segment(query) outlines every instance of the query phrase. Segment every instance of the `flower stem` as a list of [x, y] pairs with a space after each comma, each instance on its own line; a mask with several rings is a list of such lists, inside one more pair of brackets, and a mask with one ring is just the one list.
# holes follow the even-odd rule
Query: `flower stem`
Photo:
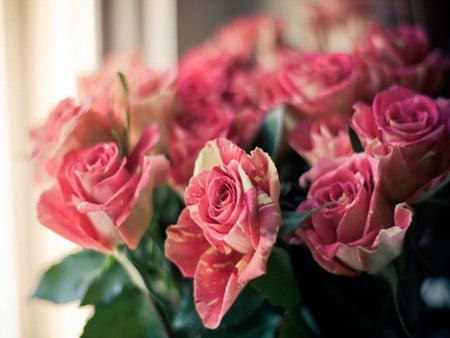
[[398, 284], [398, 274], [396, 268], [392, 262], [379, 272], [379, 276], [385, 280], [388, 284], [391, 290], [393, 299], [394, 306], [400, 323], [407, 337], [412, 337], [404, 320], [399, 301]]
[[151, 307], [156, 311], [165, 330], [166, 334], [168, 338], [175, 338], [175, 335], [172, 329], [169, 318], [167, 314], [161, 301], [158, 296], [153, 290], [152, 285], [150, 279], [146, 275], [141, 264], [135, 259], [133, 259], [132, 255], [128, 255], [120, 250], [115, 250], [114, 255], [117, 259], [122, 265], [127, 272], [131, 279], [135, 284], [143, 293], [148, 301]]

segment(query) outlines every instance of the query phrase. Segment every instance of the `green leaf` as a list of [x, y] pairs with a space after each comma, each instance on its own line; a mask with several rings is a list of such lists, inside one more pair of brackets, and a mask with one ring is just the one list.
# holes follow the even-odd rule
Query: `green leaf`
[[272, 159], [276, 159], [282, 140], [283, 132], [284, 130], [283, 125], [285, 113], [285, 106], [281, 106], [274, 109], [268, 113], [262, 124], [258, 135], [256, 138], [255, 144], [260, 147], [270, 155]]
[[352, 127], [348, 126], [347, 128], [351, 144], [353, 151], [356, 153], [364, 152], [364, 149], [358, 136]]
[[280, 319], [280, 315], [272, 311], [266, 310], [268, 311], [257, 311], [250, 319], [238, 326], [232, 327], [219, 328], [215, 330], [208, 330], [206, 329], [201, 332], [201, 338], [228, 338], [232, 337], [247, 338], [273, 338], [279, 325]]
[[[246, 321], [260, 309], [261, 309], [264, 303], [264, 297], [253, 289], [246, 286], [237, 299], [223, 318], [219, 329], [230, 327], [236, 327]], [[196, 310], [193, 298], [193, 290], [192, 283], [188, 282], [184, 288], [181, 303], [178, 310], [173, 319], [173, 325], [176, 329], [197, 328], [203, 328], [203, 325], [199, 316]]]
[[264, 297], [253, 288], [245, 287], [223, 319], [220, 327], [240, 326], [238, 325], [246, 321], [259, 309], [260, 309], [264, 302]]
[[156, 313], [154, 312], [148, 299], [137, 288], [132, 288], [126, 290], [107, 304], [101, 304], [95, 307], [95, 314], [88, 320], [81, 338], [121, 338], [125, 337], [130, 338], [161, 338], [165, 337], [163, 328], [158, 321]]
[[132, 285], [126, 272], [121, 265], [115, 259], [106, 271], [90, 285], [80, 305], [86, 305], [90, 304], [95, 305], [108, 303], [122, 292], [126, 286]]
[[100, 275], [109, 261], [109, 257], [96, 251], [84, 250], [77, 253], [67, 256], [59, 263], [54, 265], [47, 270], [42, 277], [36, 290], [33, 295], [34, 298], [45, 299], [55, 303], [60, 304], [82, 299], [89, 287]]
[[290, 309], [300, 304], [300, 294], [297, 287], [291, 263], [290, 258], [286, 251], [283, 249], [275, 247], [272, 252], [268, 260], [266, 274], [250, 282], [250, 284], [260, 292], [274, 305], [281, 306], [285, 309]]
[[184, 287], [180, 305], [179, 304], [178, 310], [174, 316], [172, 324], [175, 329], [195, 328], [199, 329], [203, 327], [201, 320], [195, 308], [193, 297], [193, 287], [191, 281], [187, 281]]
[[279, 331], [278, 338], [290, 338], [295, 337], [310, 338], [315, 336], [312, 333], [304, 319], [300, 310], [299, 309], [295, 309], [288, 311], [283, 319]]

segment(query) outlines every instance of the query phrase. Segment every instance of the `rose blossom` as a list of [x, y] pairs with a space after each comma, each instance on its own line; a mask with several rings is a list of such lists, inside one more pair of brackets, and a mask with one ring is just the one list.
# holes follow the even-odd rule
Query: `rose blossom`
[[191, 180], [185, 194], [186, 207], [182, 212], [177, 223], [168, 228], [165, 249], [166, 256], [178, 266], [185, 277], [194, 277], [194, 297], [197, 310], [205, 326], [209, 328], [216, 328], [225, 314], [248, 282], [264, 274], [266, 270], [266, 263], [276, 239], [277, 233], [281, 220], [278, 202], [280, 188], [277, 171], [269, 156], [257, 148], [248, 156], [244, 151], [227, 139], [217, 139], [207, 143], [200, 153], [195, 166], [194, 176]]
[[402, 25], [394, 28], [384, 28], [378, 27], [370, 32], [367, 36], [365, 40], [357, 50], [356, 54], [358, 59], [362, 60], [368, 80], [367, 89], [368, 98], [372, 98], [375, 93], [389, 86], [394, 83], [428, 94], [433, 94], [437, 92], [442, 81], [442, 75], [445, 69], [448, 68], [449, 63], [438, 50], [432, 50], [426, 34], [421, 27]]
[[[99, 72], [84, 76], [79, 78], [79, 91], [82, 98], [94, 97], [94, 108], [115, 115], [125, 123], [128, 110], [130, 121], [130, 145], [135, 145], [144, 130], [151, 124], [158, 124], [162, 136], [157, 146], [159, 152], [167, 151], [168, 131], [174, 101], [173, 82], [175, 78], [175, 69], [169, 69], [162, 72], [158, 72], [148, 67], [139, 54], [135, 53], [130, 55], [111, 55], [105, 59]], [[127, 83], [128, 93], [128, 98], [119, 77], [118, 72], [123, 74]]]
[[331, 115], [340, 113], [349, 115], [351, 112], [351, 106], [355, 99], [355, 87], [357, 84], [358, 74], [351, 56], [346, 54], [341, 54], [299, 53], [297, 56], [289, 58], [279, 71], [279, 81], [286, 92], [289, 96], [288, 103], [296, 107], [303, 116], [316, 117], [326, 115]]
[[383, 186], [393, 200], [399, 201], [406, 200], [412, 203], [420, 190], [429, 190], [435, 184], [443, 180], [450, 174], [450, 101], [440, 98], [436, 100], [396, 85], [376, 95], [371, 106], [364, 104], [356, 104], [352, 123], [362, 142], [365, 146], [365, 151], [377, 156], [380, 161], [380, 167], [383, 172]]
[[113, 117], [92, 109], [92, 101], [88, 100], [82, 105], [77, 105], [74, 99], [70, 98], [66, 98], [58, 103], [43, 126], [33, 129], [30, 134], [35, 144], [35, 148], [32, 155], [33, 159], [45, 168], [48, 175], [55, 176], [63, 156], [67, 152], [74, 149], [84, 147], [91, 146], [100, 142], [107, 142], [113, 140], [113, 131], [115, 131], [121, 143], [124, 140], [123, 127], [120, 122]]
[[233, 55], [244, 61], [250, 60], [252, 58], [256, 58], [256, 62], [265, 64], [270, 63], [270, 59], [274, 56], [274, 52], [280, 48], [284, 48], [281, 37], [282, 33], [282, 22], [275, 20], [269, 16], [260, 14], [241, 17], [231, 22], [220, 29], [213, 37], [210, 42], [215, 47], [219, 49], [224, 53]]
[[332, 273], [343, 275], [353, 275], [365, 271], [371, 273], [375, 273], [400, 254], [403, 239], [412, 219], [413, 212], [407, 204], [402, 203], [395, 205], [386, 200], [379, 189], [380, 173], [376, 160], [368, 154], [361, 153], [354, 155], [335, 169], [322, 176], [312, 183], [307, 196], [307, 200], [299, 205], [298, 210], [302, 211], [321, 208], [306, 220], [306, 225], [295, 232], [298, 236], [305, 241], [315, 259], [323, 268]]
[[301, 185], [305, 186], [307, 180], [312, 181], [327, 171], [335, 167], [346, 158], [350, 156], [353, 152], [346, 126], [350, 123], [350, 119], [341, 115], [333, 116], [316, 119], [303, 119], [297, 125], [289, 134], [289, 145], [312, 166], [311, 170], [302, 175], [300, 179]]
[[325, 52], [352, 52], [357, 44], [360, 43], [367, 33], [368, 29], [376, 23], [373, 14], [371, 12], [367, 2], [359, 0], [342, 0], [338, 1], [330, 0], [317, 0], [301, 7], [307, 16], [308, 25], [302, 25], [301, 29], [305, 31], [314, 37], [313, 48], [308, 48]]
[[88, 148], [74, 150], [66, 154], [63, 159], [57, 175], [57, 185], [41, 194], [37, 207], [39, 222], [63, 237], [85, 248], [89, 248], [107, 252], [112, 251], [117, 244], [124, 243], [131, 248], [136, 248], [151, 219], [152, 211], [152, 188], [161, 183], [168, 168], [168, 161], [161, 155], [149, 156], [145, 155], [158, 141], [159, 133], [156, 127], [149, 127], [129, 156], [121, 157], [116, 143], [101, 143]]

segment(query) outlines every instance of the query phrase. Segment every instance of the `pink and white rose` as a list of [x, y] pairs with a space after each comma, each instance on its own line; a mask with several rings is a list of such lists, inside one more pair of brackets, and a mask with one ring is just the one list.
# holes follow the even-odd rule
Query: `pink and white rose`
[[166, 256], [178, 266], [185, 277], [194, 277], [194, 298], [197, 310], [205, 326], [209, 328], [217, 328], [223, 317], [248, 282], [266, 273], [266, 263], [275, 242], [281, 218], [278, 202], [280, 187], [277, 171], [269, 156], [257, 147], [249, 156], [240, 148], [226, 139], [217, 139], [207, 143], [200, 153], [196, 162], [194, 174], [186, 191], [185, 198], [186, 207], [182, 212], [176, 224], [168, 227], [165, 248]]
[[123, 158], [115, 142], [101, 143], [91, 147], [72, 150], [65, 155], [59, 168], [57, 176], [57, 185], [41, 194], [37, 207], [39, 221], [48, 228], [65, 238], [83, 247], [108, 252], [112, 252], [116, 245], [124, 243], [129, 247], [133, 249], [137, 247], [141, 238], [150, 223], [152, 214], [152, 193], [153, 187], [162, 183], [169, 164], [166, 158], [161, 155], [146, 155], [157, 142], [159, 137], [159, 133], [156, 127], [149, 127], [129, 156]]
[[306, 225], [296, 231], [296, 235], [306, 243], [316, 261], [326, 270], [332, 273], [342, 275], [355, 275], [361, 272], [376, 273], [401, 253], [403, 238], [412, 220], [413, 210], [405, 203], [394, 204], [384, 197], [380, 188], [380, 171], [376, 159], [365, 153], [354, 155], [335, 169], [323, 175], [313, 182], [307, 196], [307, 200], [299, 205], [298, 210], [303, 211], [320, 208], [306, 220]]

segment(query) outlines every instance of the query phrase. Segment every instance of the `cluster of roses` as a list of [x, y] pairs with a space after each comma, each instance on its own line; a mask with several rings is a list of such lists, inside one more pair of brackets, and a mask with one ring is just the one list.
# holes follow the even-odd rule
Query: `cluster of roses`
[[[288, 135], [288, 144], [312, 166], [308, 173], [298, 172], [301, 185], [309, 188], [307, 199], [298, 206], [298, 211], [315, 210], [303, 226], [284, 238], [293, 245], [305, 241], [319, 265], [332, 273], [352, 275], [363, 271], [375, 273], [400, 253], [402, 240], [413, 218], [413, 206], [423, 195], [448, 181], [450, 162], [450, 108], [448, 100], [431, 98], [440, 86], [442, 74], [448, 63], [438, 51], [430, 49], [426, 35], [420, 28], [407, 26], [386, 29], [367, 19], [364, 11], [360, 37], [347, 35], [347, 52], [332, 52], [322, 42], [320, 51], [306, 51], [288, 44], [285, 38], [286, 23], [261, 15], [240, 19], [223, 28], [209, 41], [184, 55], [175, 68], [163, 73], [150, 71], [136, 55], [125, 62], [109, 59], [100, 75], [80, 79], [80, 103], [67, 98], [58, 104], [43, 127], [33, 130], [32, 136], [36, 144], [34, 158], [52, 183], [52, 187], [43, 193], [38, 203], [38, 216], [41, 223], [62, 236], [84, 247], [110, 252], [120, 243], [136, 249], [152, 218], [152, 189], [167, 179], [171, 187], [184, 196], [185, 207], [176, 224], [167, 228], [166, 254], [180, 269], [185, 277], [194, 277], [194, 296], [196, 307], [205, 326], [214, 329], [248, 282], [265, 273], [267, 260], [276, 241], [282, 218], [280, 207], [280, 183], [275, 163], [258, 147], [249, 154], [243, 151], [252, 145], [264, 119], [270, 111], [279, 106], [287, 107], [284, 124]], [[345, 27], [349, 22], [327, 20], [327, 29], [319, 32], [321, 41], [331, 41], [333, 27]], [[349, 136], [348, 125], [360, 141], [361, 151], [357, 154]]]

